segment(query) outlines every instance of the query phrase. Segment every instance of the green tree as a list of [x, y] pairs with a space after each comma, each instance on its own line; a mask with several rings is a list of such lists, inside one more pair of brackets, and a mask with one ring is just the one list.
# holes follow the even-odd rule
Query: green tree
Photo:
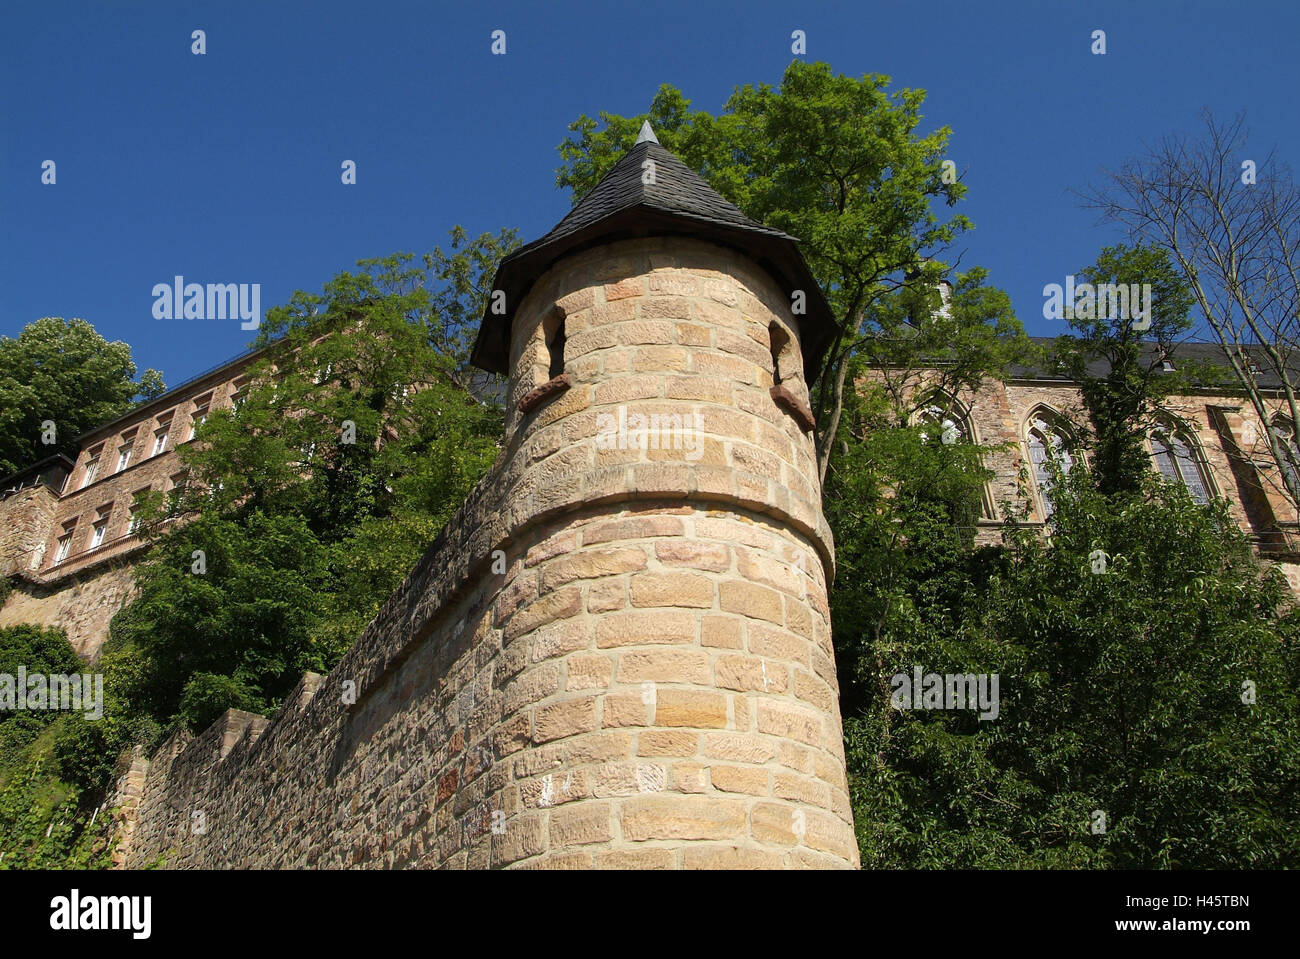
[[[1137, 493], [1150, 470], [1144, 440], [1170, 396], [1188, 385], [1199, 367], [1181, 361], [1172, 373], [1164, 370], [1163, 361], [1172, 357], [1177, 340], [1190, 329], [1191, 293], [1161, 247], [1120, 245], [1105, 248], [1095, 263], [1080, 272], [1080, 282], [1091, 284], [1151, 285], [1151, 315], [1138, 323], [1139, 328], [1149, 319], [1148, 329], [1134, 329], [1133, 317], [1114, 315], [1096, 305], [1085, 316], [1073, 311], [1066, 320], [1077, 335], [1058, 338], [1055, 352], [1063, 370], [1080, 387], [1091, 425], [1084, 442], [1089, 447], [1099, 488], [1104, 493]], [[1105, 372], [1094, 372], [1099, 363]]]
[[[846, 430], [826, 487], [826, 510], [836, 535], [838, 570], [831, 597], [841, 681], [851, 793], [864, 865], [917, 868], [1238, 868], [1295, 866], [1300, 848], [1291, 825], [1300, 809], [1293, 783], [1300, 772], [1298, 615], [1283, 577], [1260, 566], [1224, 503], [1198, 506], [1180, 485], [1160, 483], [1145, 463], [1124, 457], [1171, 382], [1141, 375], [1130, 331], [1098, 322], [1062, 354], [1073, 363], [1104, 355], [1127, 375], [1094, 377], [1084, 395], [1090, 416], [1120, 455], [1116, 471], [1077, 469], [1056, 479], [1051, 539], [1008, 521], [1002, 546], [972, 550], [965, 529], [982, 481], [974, 448], [938, 445], [902, 424], [893, 395], [876, 377], [845, 406]], [[984, 721], [972, 710], [901, 710], [891, 701], [897, 675], [911, 676], [917, 666], [925, 673], [999, 676], [999, 715]], [[1110, 249], [1088, 277], [1158, 276], [1160, 255]], [[1182, 316], [1175, 293], [1169, 290], [1157, 335], [1176, 332]]]
[[[0, 677], [10, 677], [15, 683], [20, 667], [29, 675], [69, 675], [80, 671], [81, 665], [62, 629], [49, 629], [34, 625], [21, 624], [0, 629]], [[6, 770], [20, 758], [23, 748], [29, 744], [58, 717], [59, 713], [47, 710], [6, 709], [0, 709], [0, 771]], [[22, 695], [26, 691], [15, 689], [15, 694]]]
[[[1076, 470], [1055, 491], [1054, 535], [1049, 543], [1028, 531], [1009, 531], [1010, 548], [939, 556], [913, 574], [878, 636], [863, 638], [869, 652], [856, 658], [859, 684], [877, 687], [869, 705], [845, 716], [851, 790], [864, 865], [917, 868], [1244, 868], [1296, 866], [1300, 845], [1291, 826], [1300, 810], [1293, 784], [1300, 773], [1297, 625], [1281, 575], [1260, 570], [1245, 538], [1222, 506], [1198, 507], [1180, 487], [1150, 482], [1145, 496], [1107, 497], [1083, 470]], [[923, 672], [999, 675], [999, 713], [983, 721], [972, 711], [900, 710], [890, 705], [891, 677]], [[1093, 552], [1100, 548], [1110, 557], [1105, 574], [1094, 573]]]
[[[1300, 246], [1300, 189], [1283, 155], [1251, 139], [1244, 112], [1222, 121], [1207, 108], [1201, 111], [1201, 130], [1195, 134], [1176, 133], [1163, 136], [1104, 175], [1104, 183], [1081, 194], [1083, 202], [1143, 241], [1164, 248], [1189, 289], [1210, 332], [1223, 351], [1234, 386], [1247, 397], [1263, 428], [1260, 438], [1281, 470], [1261, 473], [1260, 479], [1295, 504], [1300, 504], [1300, 388], [1293, 359], [1298, 346], [1297, 305], [1300, 301], [1300, 274], [1295, 255]], [[1287, 416], [1275, 423], [1271, 393], [1279, 395]], [[1243, 157], [1252, 157], [1249, 179], [1243, 169]]]
[[[601, 112], [598, 121], [582, 115], [570, 125], [571, 134], [560, 146], [562, 161], [556, 184], [571, 189], [576, 203], [632, 144], [642, 121], [648, 118], [661, 142], [752, 218], [801, 238], [803, 253], [836, 315], [837, 333], [812, 393], [818, 417], [818, 462], [824, 478], [837, 435], [849, 378], [850, 358], [869, 347], [876, 361], [887, 356], [897, 341], [896, 330], [880, 325], [882, 301], [903, 289], [925, 296], [947, 269], [934, 259], [973, 224], [960, 213], [941, 221], [933, 206], [953, 206], [966, 194], [954, 164], [947, 165], [950, 130], [943, 126], [925, 136], [918, 132], [925, 92], [916, 90], [889, 91], [889, 77], [875, 74], [857, 78], [834, 74], [828, 64], [793, 61], [778, 87], [746, 85], [735, 90], [720, 116], [693, 110], [681, 92], [668, 85], [661, 87], [647, 113], [630, 118]], [[993, 367], [1006, 365], [1002, 356], [993, 356]], [[999, 346], [996, 337], [983, 346]]]
[[[130, 347], [122, 341], [107, 342], [86, 320], [46, 317], [28, 324], [17, 338], [0, 337], [0, 476], [7, 475], [55, 453], [73, 454], [78, 435], [127, 411], [136, 397], [144, 401], [165, 391], [160, 372], [147, 369], [137, 382]], [[53, 444], [45, 444], [46, 422], [54, 424]]]
[[[108, 719], [86, 720], [83, 712], [70, 713], [53, 709], [0, 710], [0, 851], [4, 852], [0, 868], [39, 868], [104, 865], [104, 837], [85, 828], [94, 816], [92, 795], [83, 791], [76, 762], [66, 766], [59, 755], [66, 739], [91, 730], [99, 734], [96, 745], [108, 747], [91, 760], [102, 766], [98, 778], [111, 768], [121, 748], [107, 728], [99, 725]], [[63, 630], [23, 624], [0, 629], [0, 676], [16, 678], [21, 666], [28, 677], [83, 674], [86, 668], [73, 651]]]
[[125, 699], [161, 723], [180, 722], [200, 729], [228, 707], [265, 712], [274, 709], [306, 670], [327, 672], [362, 631], [495, 458], [503, 422], [501, 410], [475, 391], [466, 371], [470, 325], [482, 315], [495, 262], [517, 244], [511, 231], [470, 240], [458, 227], [448, 253], [439, 249], [417, 261], [411, 253], [361, 261], [357, 272], [340, 273], [318, 294], [297, 292], [287, 305], [270, 310], [259, 341], [264, 350], [249, 372], [251, 384], [237, 410], [215, 410], [192, 443], [179, 451], [188, 469], [187, 483], [169, 494], [153, 493], [143, 509], [145, 533], [155, 544], [138, 573], [140, 595], [113, 620], [110, 650], [137, 649], [138, 665], [120, 691]]

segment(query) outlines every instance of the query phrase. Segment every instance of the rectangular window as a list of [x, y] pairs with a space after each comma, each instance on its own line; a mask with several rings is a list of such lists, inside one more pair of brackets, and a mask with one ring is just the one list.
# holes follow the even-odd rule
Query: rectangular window
[[127, 535], [137, 535], [142, 523], [142, 511], [145, 498], [151, 488], [147, 486], [133, 492], [133, 501], [130, 511], [127, 529]]
[[1187, 488], [1194, 501], [1203, 505], [1209, 501], [1209, 494], [1194, 452], [1184, 438], [1176, 434], [1153, 433], [1150, 438], [1153, 455], [1159, 470], [1166, 480], [1181, 483]]
[[167, 439], [168, 439], [169, 427], [165, 426], [155, 432], [155, 442], [153, 451], [153, 455], [157, 456], [166, 451]]
[[102, 545], [105, 539], [112, 509], [111, 503], [100, 508], [97, 512], [96, 519], [92, 529], [91, 543], [89, 549], [93, 549]]
[[1300, 473], [1297, 469], [1297, 464], [1300, 464], [1300, 450], [1297, 446], [1287, 420], [1278, 420], [1272, 425], [1271, 430], [1277, 441], [1282, 454], [1281, 467], [1293, 485], [1300, 484]]
[[82, 488], [89, 486], [96, 480], [99, 466], [99, 458], [94, 458], [87, 463], [82, 483]]
[[1194, 501], [1202, 505], [1208, 503], [1209, 497], [1205, 484], [1202, 479], [1200, 469], [1192, 450], [1186, 441], [1178, 435], [1172, 435], [1171, 439], [1173, 446], [1176, 464], [1181, 474], [1182, 481], [1187, 488]]
[[168, 498], [167, 509], [169, 517], [175, 517], [180, 514], [182, 506], [182, 498], [186, 487], [188, 474], [183, 471], [170, 477], [170, 488], [168, 492]]
[[1150, 440], [1153, 452], [1153, 457], [1161, 474], [1168, 480], [1177, 482], [1181, 480], [1173, 454], [1162, 434], [1156, 433], [1151, 436]]
[[233, 410], [238, 411], [247, 398], [248, 393], [251, 380], [249, 377], [241, 377], [231, 384], [233, 392], [231, 399]]
[[64, 525], [62, 534], [58, 540], [58, 544], [55, 559], [55, 563], [61, 562], [67, 558], [70, 553], [73, 539], [75, 532], [75, 521]]
[[549, 360], [548, 378], [553, 379], [563, 374], [565, 366], [566, 331], [564, 318], [562, 316], [548, 344]]
[[129, 466], [133, 447], [129, 444], [119, 448], [119, 454], [116, 472], [121, 472]]
[[192, 421], [189, 440], [195, 440], [198, 429], [206, 420], [208, 413], [208, 406], [203, 406], [195, 411]]

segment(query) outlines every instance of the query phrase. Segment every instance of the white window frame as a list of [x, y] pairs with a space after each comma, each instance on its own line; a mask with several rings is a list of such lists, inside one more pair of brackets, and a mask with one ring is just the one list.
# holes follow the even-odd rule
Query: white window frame
[[72, 542], [75, 532], [75, 526], [71, 529], [68, 529], [63, 535], [58, 538], [56, 554], [54, 562], [57, 563], [61, 562], [67, 558], [70, 552]]

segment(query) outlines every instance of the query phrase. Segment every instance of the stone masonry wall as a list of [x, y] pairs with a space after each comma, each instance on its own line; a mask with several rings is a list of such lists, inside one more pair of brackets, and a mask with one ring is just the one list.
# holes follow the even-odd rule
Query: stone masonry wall
[[59, 580], [56, 585], [49, 586], [20, 580], [0, 611], [0, 627], [22, 624], [32, 624], [64, 630], [75, 652], [88, 662], [95, 659], [108, 635], [109, 625], [113, 617], [134, 596], [135, 588], [130, 557], [125, 557]]
[[[199, 737], [176, 736], [152, 756], [121, 857], [132, 868], [163, 860], [174, 867], [440, 867], [444, 868], [851, 867], [859, 862], [849, 805], [826, 592], [834, 550], [821, 510], [812, 439], [769, 394], [774, 372], [767, 330], [776, 323], [797, 339], [782, 293], [762, 270], [727, 250], [690, 240], [633, 240], [567, 258], [540, 279], [514, 314], [511, 410], [504, 454], [329, 677], [306, 677], [273, 722], [232, 711]], [[655, 412], [695, 431], [650, 449], [620, 444], [607, 427]], [[524, 413], [514, 404], [549, 378], [544, 351], [558, 321], [564, 323], [566, 388]]]
[[[82, 437], [73, 468], [60, 495], [43, 486], [28, 488], [0, 501], [0, 575], [16, 575], [16, 587], [0, 611], [0, 626], [28, 623], [64, 628], [77, 654], [94, 660], [107, 637], [110, 619], [131, 598], [134, 588], [130, 571], [145, 546], [130, 530], [135, 495], [146, 490], [166, 491], [185, 469], [176, 448], [189, 442], [196, 415], [229, 405], [253, 356], [248, 355], [155, 400]], [[130, 464], [117, 471], [120, 448], [131, 446]], [[157, 431], [165, 427], [168, 435], [164, 450], [155, 454]], [[59, 538], [71, 532], [68, 555], [59, 559]], [[94, 546], [95, 525], [106, 521], [104, 538]], [[96, 473], [88, 475], [91, 461], [97, 461]]]
[[31, 573], [39, 566], [44, 542], [53, 522], [58, 500], [57, 494], [44, 485], [37, 485], [23, 490], [0, 501], [0, 576]]
[[[1259, 538], [1260, 551], [1293, 554], [1300, 550], [1296, 511], [1282, 491], [1280, 476], [1256, 417], [1239, 398], [1207, 393], [1169, 396], [1166, 405], [1174, 423], [1190, 441], [1211, 495], [1227, 499], [1231, 516], [1244, 531]], [[1025, 438], [1030, 421], [1041, 415], [1065, 424], [1074, 436], [1080, 436], [1089, 421], [1077, 386], [1066, 382], [1020, 380], [1006, 383], [988, 379], [976, 391], [963, 391], [956, 399], [955, 410], [967, 420], [974, 441], [991, 449], [984, 463], [993, 473], [986, 491], [985, 517], [980, 521], [979, 542], [999, 543], [1004, 503], [1029, 507], [1029, 523], [1042, 524], [1041, 502], [1035, 491]], [[1291, 572], [1292, 563], [1279, 563], [1294, 585], [1300, 582]], [[1280, 400], [1269, 401], [1273, 414], [1284, 412]], [[924, 376], [915, 389], [928, 389]]]

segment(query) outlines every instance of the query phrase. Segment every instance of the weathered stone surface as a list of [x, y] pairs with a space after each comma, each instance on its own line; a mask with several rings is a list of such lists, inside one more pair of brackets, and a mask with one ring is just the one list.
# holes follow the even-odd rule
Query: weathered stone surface
[[[231, 713], [197, 738], [178, 734], [136, 767], [122, 788], [138, 793], [120, 859], [133, 868], [159, 860], [174, 868], [773, 868], [857, 864], [840, 747], [825, 740], [840, 734], [825, 596], [834, 546], [815, 504], [820, 493], [812, 442], [760, 386], [772, 370], [763, 337], [783, 292], [734, 252], [688, 240], [648, 239], [577, 253], [540, 278], [513, 317], [511, 402], [502, 456], [331, 674], [305, 685], [269, 724]], [[701, 440], [597, 449], [596, 414], [620, 408], [684, 428], [699, 411]], [[566, 371], [574, 385], [524, 414], [517, 401], [548, 379], [544, 328], [557, 303], [569, 305]], [[492, 572], [495, 550], [504, 551], [506, 574]], [[206, 831], [192, 830], [194, 811], [205, 813]]]

